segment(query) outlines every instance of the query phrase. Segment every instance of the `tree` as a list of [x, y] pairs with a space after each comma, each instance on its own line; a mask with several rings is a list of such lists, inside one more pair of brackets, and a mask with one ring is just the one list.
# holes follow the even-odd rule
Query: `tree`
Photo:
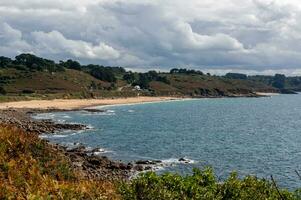
[[174, 68], [170, 70], [171, 75], [172, 74], [179, 73], [179, 69], [175, 68]]
[[123, 77], [123, 80], [127, 81], [127, 83], [132, 84], [134, 81], [135, 83], [136, 78], [134, 73], [130, 72], [126, 73]]
[[26, 66], [28, 68], [32, 70], [36, 70], [40, 71], [44, 70], [51, 71], [55, 71], [56, 69], [56, 65], [54, 61], [46, 59], [41, 58], [31, 54], [21, 54], [15, 57], [15, 61], [13, 61], [13, 64]]
[[13, 62], [12, 61], [9, 57], [8, 59], [8, 57], [0, 56], [0, 68], [2, 68], [6, 67]]
[[90, 72], [91, 75], [100, 80], [106, 81], [109, 82], [116, 82], [117, 79], [116, 78], [112, 71], [106, 68], [102, 67], [99, 67], [92, 69]]
[[139, 75], [139, 79], [138, 82], [135, 83], [135, 85], [139, 85], [140, 87], [144, 89], [148, 89], [149, 87], [149, 83], [150, 81], [148, 76], [147, 75], [147, 74], [140, 73]]
[[66, 62], [62, 61], [60, 61], [60, 65], [61, 65], [69, 69], [80, 70], [81, 70], [81, 66], [79, 62], [71, 60], [72, 59], [67, 60]]
[[285, 85], [285, 81], [286, 79], [285, 75], [281, 74], [275, 74], [275, 77], [274, 75], [272, 86], [277, 88], [279, 89], [283, 89]]
[[246, 80], [247, 79], [247, 75], [246, 74], [236, 73], [228, 73], [224, 76], [227, 78], [234, 79], [239, 79]]
[[173, 74], [179, 73], [180, 74], [194, 74], [203, 75], [203, 72], [198, 70], [193, 70], [193, 69], [191, 70], [183, 68], [177, 69], [179, 68], [174, 68], [170, 70], [170, 73]]
[[6, 90], [2, 87], [0, 85], [0, 94], [2, 95], [6, 95], [7, 94]]

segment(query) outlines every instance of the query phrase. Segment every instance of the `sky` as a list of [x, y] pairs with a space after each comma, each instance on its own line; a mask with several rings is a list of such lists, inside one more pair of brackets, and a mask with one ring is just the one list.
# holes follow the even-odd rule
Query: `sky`
[[0, 55], [4, 56], [13, 57], [21, 53], [31, 53], [57, 61], [71, 58], [84, 64], [91, 63], [124, 67], [137, 71], [146, 71], [152, 69], [164, 71], [174, 67], [184, 67], [198, 69], [216, 74], [228, 72], [246, 72], [250, 74], [271, 74], [280, 72], [289, 75], [301, 75], [301, 0], [295, 0], [169, 0], [0, 0]]

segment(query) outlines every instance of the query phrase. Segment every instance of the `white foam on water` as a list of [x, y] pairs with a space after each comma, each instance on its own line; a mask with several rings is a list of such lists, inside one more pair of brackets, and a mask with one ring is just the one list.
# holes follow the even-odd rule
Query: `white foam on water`
[[71, 136], [69, 135], [55, 134], [50, 135], [50, 134], [46, 135], [40, 135], [39, 137], [43, 139], [46, 139], [49, 138], [47, 139], [52, 138], [65, 138]]
[[[87, 125], [86, 125], [88, 130], [92, 130], [96, 128], [90, 124], [89, 124]], [[86, 131], [85, 129], [84, 131]]]
[[[191, 159], [186, 159], [188, 158], [184, 157], [185, 161], [180, 161], [180, 159], [178, 158], [173, 158], [165, 159], [161, 160], [161, 163], [158, 163], [154, 165], [145, 165], [143, 166], [147, 166], [151, 167], [151, 169], [142, 171], [142, 174], [144, 172], [152, 171], [156, 172], [157, 171], [162, 171], [166, 169], [164, 168], [171, 167], [178, 165], [183, 165], [192, 164], [196, 163], [196, 161]], [[133, 177], [135, 177], [141, 173], [141, 172], [137, 172]]]
[[67, 121], [64, 119], [71, 119], [71, 116], [70, 116], [66, 114], [65, 114], [61, 115], [63, 114], [47, 113], [40, 113], [42, 114], [37, 114], [32, 116], [33, 119], [40, 120], [50, 120], [61, 123], [65, 123]]
[[97, 156], [103, 154], [107, 153], [111, 153], [114, 151], [107, 150], [102, 148], [98, 148], [99, 151], [94, 152], [93, 154]]
[[54, 119], [55, 118], [55, 114], [53, 113], [41, 113], [39, 114], [33, 115], [32, 118], [37, 119], [41, 119], [39, 120], [46, 119]]
[[[120, 104], [108, 105], [95, 106], [89, 107], [87, 108], [100, 109], [115, 107], [127, 106], [138, 105], [148, 104], [165, 103], [175, 102], [188, 101], [192, 101], [201, 100], [201, 99], [195, 98], [185, 98], [181, 99], [175, 99], [165, 100], [155, 101], [145, 102], [129, 103]], [[201, 98], [203, 99], [207, 99], [205, 98]]]
[[87, 130], [80, 130], [75, 132], [72, 130], [64, 130], [66, 131], [61, 131], [60, 134], [54, 134], [56, 133], [50, 134], [43, 134], [39, 136], [41, 139], [45, 139], [49, 138], [47, 139], [56, 138], [64, 138], [80, 134], [86, 131]]
[[181, 159], [173, 158], [162, 160], [162, 163], [167, 164], [194, 164], [196, 161], [189, 159], [184, 157], [185, 160], [181, 161], [179, 160]]
[[89, 112], [81, 112], [82, 115], [87, 116], [105, 116], [116, 115], [115, 111], [111, 110], [112, 111], [97, 112], [93, 113]]

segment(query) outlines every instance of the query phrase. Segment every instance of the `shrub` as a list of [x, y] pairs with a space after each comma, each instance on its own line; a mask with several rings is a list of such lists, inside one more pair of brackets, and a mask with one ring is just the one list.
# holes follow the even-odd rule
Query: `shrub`
[[25, 94], [32, 94], [36, 92], [34, 91], [29, 89], [26, 89], [22, 90], [22, 93]]
[[7, 94], [6, 90], [2, 87], [0, 85], [0, 94], [2, 95], [6, 95]]
[[248, 176], [243, 179], [239, 179], [236, 173], [232, 173], [229, 178], [222, 183], [217, 181], [211, 168], [207, 168], [203, 170], [194, 169], [193, 175], [181, 176], [177, 174], [173, 174], [167, 173], [163, 175], [157, 175], [153, 172], [149, 172], [141, 175], [129, 183], [122, 184], [119, 189], [121, 194], [125, 200], [137, 200], [141, 199], [148, 200], [175, 200], [202, 199], [206, 200], [225, 199], [233, 200], [266, 199], [299, 199], [301, 193], [297, 191], [295, 193], [284, 190], [280, 190], [281, 198], [275, 186], [270, 182], [266, 180], [257, 178], [252, 176]]

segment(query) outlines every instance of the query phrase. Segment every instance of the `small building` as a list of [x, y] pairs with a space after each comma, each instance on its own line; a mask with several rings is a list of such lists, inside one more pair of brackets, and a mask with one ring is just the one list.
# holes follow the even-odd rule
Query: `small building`
[[135, 85], [137, 86], [134, 86], [134, 90], [139, 91], [141, 91], [141, 87], [139, 85]]

